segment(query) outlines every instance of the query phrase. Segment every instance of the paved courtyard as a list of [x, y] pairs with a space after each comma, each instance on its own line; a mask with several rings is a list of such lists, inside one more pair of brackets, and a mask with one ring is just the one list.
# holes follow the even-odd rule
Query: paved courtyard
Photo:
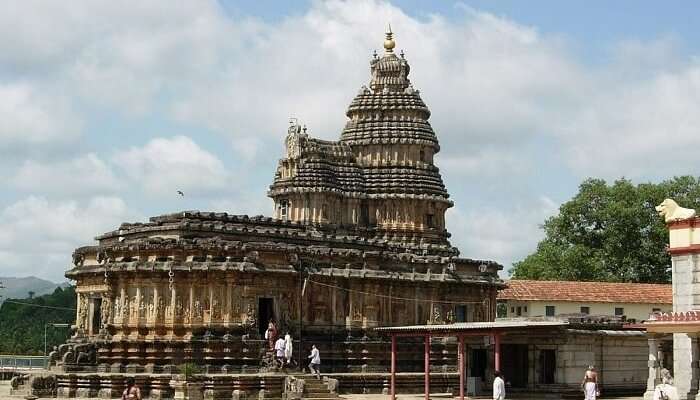
[[[0, 400], [13, 400], [24, 399], [20, 396], [10, 396], [9, 394], [10, 390], [9, 381], [0, 381]], [[349, 400], [387, 400], [389, 396], [383, 395], [342, 395], [341, 398]], [[423, 399], [423, 395], [419, 394], [413, 395], [398, 395], [396, 399], [403, 400], [419, 400]], [[641, 397], [605, 397], [605, 399], [618, 400], [641, 400]], [[435, 394], [433, 398], [446, 400], [452, 397], [446, 394]], [[541, 400], [541, 398], [517, 397], [520, 400]], [[480, 397], [473, 397], [468, 399], [489, 399], [488, 395]]]

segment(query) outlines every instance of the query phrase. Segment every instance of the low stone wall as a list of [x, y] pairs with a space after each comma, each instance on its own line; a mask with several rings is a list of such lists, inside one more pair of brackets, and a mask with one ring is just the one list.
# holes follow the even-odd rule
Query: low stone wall
[[[57, 394], [58, 398], [120, 398], [124, 389], [126, 377], [133, 376], [145, 399], [169, 399], [176, 398], [173, 382], [173, 375], [163, 374], [75, 374], [56, 374]], [[200, 376], [192, 380], [200, 390], [202, 398], [206, 400], [252, 400], [279, 399], [284, 398], [285, 380], [290, 375], [280, 374], [254, 374], [222, 375], [215, 374]], [[383, 373], [347, 373], [345, 374], [327, 374], [323, 376], [337, 381], [335, 389], [340, 393], [373, 394], [389, 393], [390, 375]], [[396, 384], [397, 392], [404, 394], [415, 393], [422, 393], [424, 389], [424, 375], [420, 373], [399, 373], [397, 377]], [[455, 392], [459, 387], [458, 375], [454, 373], [431, 373], [431, 393]]]

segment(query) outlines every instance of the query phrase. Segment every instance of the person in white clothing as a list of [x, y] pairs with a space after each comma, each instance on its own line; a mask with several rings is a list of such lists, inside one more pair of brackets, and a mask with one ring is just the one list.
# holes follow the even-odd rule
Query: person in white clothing
[[494, 374], [495, 377], [493, 383], [493, 400], [504, 400], [506, 395], [505, 390], [505, 383], [501, 374], [500, 371], [495, 371]]
[[276, 360], [279, 365], [280, 368], [284, 367], [285, 363], [285, 339], [284, 339], [280, 337], [275, 343], [274, 347]]
[[284, 356], [287, 364], [291, 364], [292, 360], [293, 352], [293, 340], [289, 332], [287, 332], [284, 338], [285, 344]]
[[309, 368], [311, 373], [316, 375], [319, 380], [321, 379], [320, 374], [320, 354], [318, 350], [314, 344], [312, 346], [311, 354], [307, 357], [311, 360], [309, 364]]

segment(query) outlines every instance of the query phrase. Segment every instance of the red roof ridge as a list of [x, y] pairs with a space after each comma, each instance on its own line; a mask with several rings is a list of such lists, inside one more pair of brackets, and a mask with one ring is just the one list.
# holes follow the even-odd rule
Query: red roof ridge
[[529, 280], [514, 279], [506, 281], [506, 288], [498, 292], [498, 299], [505, 300], [541, 301], [552, 301], [620, 303], [672, 304], [672, 288], [670, 284], [652, 283], [603, 282], [595, 281], [563, 281]]

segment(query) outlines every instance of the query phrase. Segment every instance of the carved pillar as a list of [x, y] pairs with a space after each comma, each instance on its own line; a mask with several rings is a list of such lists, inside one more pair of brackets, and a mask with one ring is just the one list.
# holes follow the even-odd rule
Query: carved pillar
[[177, 312], [177, 294], [176, 287], [174, 283], [172, 283], [170, 289], [171, 293], [170, 306], [170, 313], [169, 317], [173, 322], [176, 318]]
[[188, 319], [188, 323], [192, 323], [193, 318], [194, 314], [194, 286], [191, 282], [190, 284], [189, 289], [188, 312], [189, 317]]
[[698, 391], [700, 376], [700, 351], [698, 335], [696, 334], [689, 334], [691, 345], [692, 358], [691, 367], [691, 376], [690, 393], [697, 395]]
[[153, 299], [152, 297], [153, 305], [153, 313], [154, 314], [149, 317], [153, 320], [151, 321], [157, 322], [160, 316], [159, 310], [160, 300], [159, 286], [156, 282], [153, 285]]
[[214, 288], [211, 282], [209, 282], [207, 286], [208, 290], [209, 306], [209, 317], [208, 322], [210, 323], [213, 321], [214, 317], [214, 303], [215, 299], [214, 292]]
[[652, 400], [653, 398], [655, 387], [660, 381], [660, 368], [658, 356], [659, 354], [659, 338], [650, 334], [649, 333], [648, 340], [648, 375], [646, 392], [644, 394], [644, 400]]
[[118, 301], [119, 307], [118, 305], [119, 315], [114, 316], [119, 319], [123, 326], [125, 321], [124, 314], [125, 316], [127, 311], [129, 310], [125, 310], [126, 296], [126, 289], [123, 282], [121, 282], [120, 287], [120, 293]]
[[142, 305], [141, 296], [141, 290], [140, 285], [137, 285], [136, 287], [135, 304], [133, 305], [135, 312], [135, 317], [137, 324], [140, 322], [141, 314], [141, 303]]
[[227, 279], [226, 284], [226, 289], [225, 312], [225, 321], [227, 326], [231, 323], [232, 317], [232, 284]]

